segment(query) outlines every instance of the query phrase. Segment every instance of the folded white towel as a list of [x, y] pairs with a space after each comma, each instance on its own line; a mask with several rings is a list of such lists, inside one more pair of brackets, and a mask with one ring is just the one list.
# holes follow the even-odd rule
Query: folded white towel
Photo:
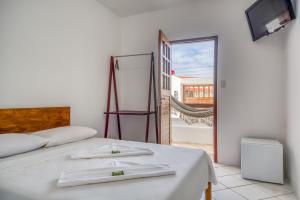
[[153, 151], [150, 149], [136, 147], [122, 146], [123, 145], [109, 144], [111, 145], [106, 145], [99, 148], [89, 149], [83, 149], [78, 151], [71, 154], [71, 159], [79, 159], [98, 158], [103, 158], [118, 157], [133, 156], [148, 155], [152, 155]]
[[60, 177], [58, 181], [58, 187], [65, 187], [83, 185], [97, 183], [103, 183], [107, 182], [120, 181], [124, 180], [142, 178], [153, 177], [169, 175], [174, 175], [176, 172], [167, 165], [162, 165], [144, 164], [124, 162], [117, 162], [118, 164], [110, 167], [106, 167], [94, 169], [90, 169], [77, 171], [63, 172]]

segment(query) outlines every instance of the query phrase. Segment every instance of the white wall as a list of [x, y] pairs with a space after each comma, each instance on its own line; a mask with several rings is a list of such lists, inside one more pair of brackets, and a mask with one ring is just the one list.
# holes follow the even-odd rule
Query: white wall
[[86, 125], [96, 128], [103, 133], [103, 113], [106, 102], [108, 67], [109, 56], [119, 50], [120, 38], [119, 32], [120, 26], [118, 17], [117, 17], [95, 0], [29, 0], [25, 1], [13, 0], [0, 0], [0, 7], [0, 107], [28, 107], [69, 105], [72, 109], [72, 125]]
[[300, 74], [300, 61], [299, 57], [300, 47], [300, 17], [299, 13], [300, 7], [299, 0], [298, 2], [297, 9], [298, 13], [297, 18], [288, 29], [287, 34], [287, 44], [286, 48], [287, 62], [287, 133], [286, 137], [287, 151], [286, 155], [288, 156], [287, 159], [288, 163], [287, 168], [288, 174], [294, 188], [294, 190], [300, 197], [300, 144], [299, 146], [300, 138], [300, 125], [299, 121], [300, 117], [300, 104], [299, 106], [300, 98], [299, 88], [300, 82], [299, 76]]
[[182, 79], [176, 76], [172, 76], [171, 80], [172, 82], [171, 81], [172, 89], [171, 87], [172, 92], [171, 90], [173, 96], [174, 96], [174, 92], [177, 91], [178, 95], [178, 100], [181, 101], [182, 101], [182, 82], [181, 84]]
[[[282, 32], [274, 34], [270, 37], [266, 37], [254, 43], [251, 39], [250, 33], [244, 13], [245, 9], [251, 5], [252, 0], [243, 1], [229, 0], [225, 1], [209, 0], [203, 0], [188, 5], [122, 18], [121, 23], [121, 53], [136, 53], [153, 51], [157, 52], [158, 29], [162, 29], [171, 40], [217, 35], [219, 36], [219, 52], [218, 79], [227, 81], [227, 88], [218, 88], [218, 147], [219, 161], [225, 163], [239, 165], [240, 158], [240, 138], [248, 136], [270, 138], [284, 140], [285, 122], [285, 102], [284, 98], [285, 80], [283, 41], [283, 36]], [[131, 91], [145, 91], [139, 93], [140, 99], [132, 98], [133, 93], [125, 93], [122, 100], [127, 106], [140, 107], [145, 104], [144, 100], [147, 94], [145, 88], [148, 82], [148, 74], [140, 69], [138, 72], [126, 71], [121, 71], [123, 91], [130, 85]], [[143, 140], [145, 120], [131, 117], [122, 119], [128, 123], [123, 125], [127, 139]], [[138, 68], [134, 63], [126, 67]], [[137, 86], [131, 83], [136, 80]]]

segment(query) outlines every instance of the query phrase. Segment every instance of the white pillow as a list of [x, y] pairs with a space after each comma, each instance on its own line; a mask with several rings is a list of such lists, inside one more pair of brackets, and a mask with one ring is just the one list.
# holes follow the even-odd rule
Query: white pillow
[[49, 141], [47, 139], [35, 136], [24, 134], [8, 133], [10, 134], [0, 134], [0, 158], [9, 156], [37, 149], [41, 147], [46, 145]]
[[97, 131], [93, 129], [85, 127], [75, 126], [68, 126], [64, 127], [49, 129], [33, 133], [34, 135], [42, 137], [47, 138], [49, 141], [46, 147], [50, 147], [64, 144], [78, 141], [93, 137], [97, 134]]

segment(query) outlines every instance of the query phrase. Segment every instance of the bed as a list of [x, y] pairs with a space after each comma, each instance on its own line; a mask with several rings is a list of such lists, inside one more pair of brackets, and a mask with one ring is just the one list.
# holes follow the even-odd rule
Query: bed
[[[111, 200], [115, 199], [132, 200], [136, 199], [163, 200], [199, 200], [205, 191], [205, 200], [211, 200], [211, 184], [216, 182], [212, 163], [209, 157], [204, 151], [181, 148], [177, 148], [165, 145], [161, 145], [128, 141], [99, 138], [91, 138], [76, 142], [48, 148], [43, 148], [25, 153], [0, 159], [0, 199], [11, 199], [15, 200], [22, 199], [26, 200], [37, 199], [92, 199], [100, 199]], [[143, 147], [151, 148], [155, 155], [149, 156], [127, 157], [117, 158], [122, 161], [128, 161], [154, 163], [164, 163], [170, 165], [176, 171], [176, 175], [141, 179], [137, 179], [115, 182], [84, 185], [80, 186], [61, 188], [57, 187], [58, 177], [62, 171], [81, 169], [96, 168], [106, 162], [110, 162], [111, 158], [105, 159], [89, 159], [71, 160], [69, 157], [71, 152], [80, 148], [104, 145], [114, 143], [130, 146]], [[26, 133], [46, 129], [70, 125], [70, 107], [62, 107], [60, 108], [0, 109], [0, 133]]]

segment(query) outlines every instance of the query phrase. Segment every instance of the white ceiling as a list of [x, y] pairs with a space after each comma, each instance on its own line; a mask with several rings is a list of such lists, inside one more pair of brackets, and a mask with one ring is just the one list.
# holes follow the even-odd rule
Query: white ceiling
[[124, 17], [132, 15], [139, 14], [145, 12], [157, 10], [166, 8], [182, 4], [193, 1], [196, 1], [194, 0], [96, 0], [111, 10], [116, 14], [121, 17]]

